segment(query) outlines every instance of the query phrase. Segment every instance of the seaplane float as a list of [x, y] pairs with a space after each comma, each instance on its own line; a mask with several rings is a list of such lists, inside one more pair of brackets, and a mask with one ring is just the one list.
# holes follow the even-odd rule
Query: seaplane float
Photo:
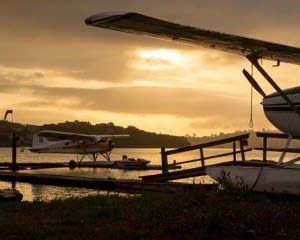
[[[32, 147], [28, 148], [31, 152], [40, 153], [49, 153], [72, 154], [76, 154], [81, 156], [78, 161], [72, 160], [69, 163], [70, 167], [80, 166], [91, 167], [109, 167], [114, 166], [122, 168], [139, 167], [145, 167], [150, 161], [145, 159], [139, 158], [129, 158], [125, 155], [123, 155], [121, 160], [111, 160], [110, 156], [112, 151], [115, 146], [113, 139], [118, 138], [125, 138], [130, 136], [128, 135], [95, 135], [66, 132], [46, 130], [33, 134]], [[96, 161], [99, 155], [101, 155], [106, 159], [103, 161]], [[87, 156], [92, 157], [92, 161], [81, 161]]]
[[246, 57], [251, 63], [262, 75], [275, 90], [275, 93], [267, 95], [258, 84], [251, 74], [247, 70], [243, 69], [243, 74], [253, 87], [263, 97], [262, 104], [264, 112], [268, 120], [278, 129], [289, 136], [278, 161], [274, 162], [263, 162], [259, 164], [255, 161], [245, 161], [245, 164], [238, 166], [232, 163], [224, 163], [208, 166], [206, 168], [206, 173], [212, 178], [218, 181], [224, 173], [229, 177], [233, 183], [237, 179], [243, 179], [244, 185], [254, 190], [259, 191], [275, 192], [295, 194], [300, 194], [300, 165], [297, 164], [300, 158], [296, 158], [288, 161], [284, 161], [285, 155], [288, 150], [291, 140], [300, 137], [300, 87], [296, 87], [288, 89], [281, 89], [268, 73], [263, 68], [258, 61], [263, 58], [269, 60], [275, 61], [277, 67], [282, 62], [294, 64], [300, 64], [300, 48], [240, 36], [183, 25], [151, 17], [142, 14], [131, 12], [105, 12], [92, 15], [84, 20], [87, 25], [141, 35], [147, 35], [156, 38], [177, 41], [198, 46], [224, 51]]

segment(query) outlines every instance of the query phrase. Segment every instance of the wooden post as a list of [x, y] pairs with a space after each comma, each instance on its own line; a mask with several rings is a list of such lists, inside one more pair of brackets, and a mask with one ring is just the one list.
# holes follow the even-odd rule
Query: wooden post
[[12, 137], [12, 163], [11, 168], [14, 172], [15, 171], [17, 170], [16, 155], [16, 151], [17, 139], [18, 139], [15, 132], [13, 132]]
[[205, 167], [204, 154], [202, 146], [200, 149], [200, 158], [202, 167]]
[[263, 161], [266, 161], [267, 159], [267, 136], [264, 136], [263, 139]]
[[243, 140], [244, 139], [240, 139], [239, 144], [240, 142], [240, 149], [241, 153], [242, 161], [245, 161], [245, 154], [244, 149], [243, 145], [244, 147]]
[[162, 168], [162, 173], [167, 173], [168, 171], [168, 166], [167, 155], [165, 153], [165, 148], [163, 147], [161, 148], [161, 152]]
[[233, 142], [233, 161], [236, 162], [236, 142]]

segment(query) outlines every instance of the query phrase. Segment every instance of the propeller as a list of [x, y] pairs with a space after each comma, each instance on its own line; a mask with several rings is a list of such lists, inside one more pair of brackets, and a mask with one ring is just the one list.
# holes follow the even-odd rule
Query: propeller
[[247, 70], [243, 69], [243, 73], [244, 75], [252, 86], [263, 98], [267, 96], [266, 95], [264, 91], [262, 89], [258, 84], [255, 79], [251, 76]]

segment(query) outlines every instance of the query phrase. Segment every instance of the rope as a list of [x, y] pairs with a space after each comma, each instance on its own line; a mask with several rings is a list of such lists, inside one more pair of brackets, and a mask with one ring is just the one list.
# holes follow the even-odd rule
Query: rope
[[[250, 118], [249, 125], [250, 129], [253, 129], [253, 124], [254, 126], [253, 121], [253, 87], [251, 84], [251, 93], [250, 108]], [[251, 75], [253, 78], [253, 64], [251, 64]]]

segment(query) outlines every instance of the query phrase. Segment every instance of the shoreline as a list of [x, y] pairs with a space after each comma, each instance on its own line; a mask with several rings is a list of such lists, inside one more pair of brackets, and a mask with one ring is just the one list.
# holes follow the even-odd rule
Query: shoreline
[[260, 194], [247, 192], [222, 192], [190, 191], [185, 193], [147, 193], [137, 196], [122, 196], [118, 195], [77, 198], [72, 198], [64, 200], [54, 200], [47, 202], [17, 202], [1, 203], [0, 214], [0, 225], [3, 229], [2, 234], [7, 239], [65, 239], [121, 239], [127, 238], [132, 239], [300, 239], [300, 203], [297, 197], [281, 195]]

